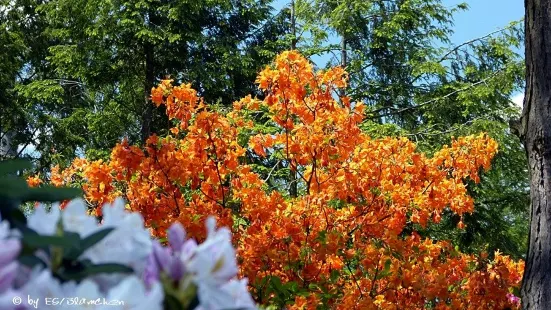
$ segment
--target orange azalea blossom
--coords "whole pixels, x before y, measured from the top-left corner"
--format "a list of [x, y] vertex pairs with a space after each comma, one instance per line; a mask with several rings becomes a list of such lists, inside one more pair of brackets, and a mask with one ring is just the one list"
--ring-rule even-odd
[[[360, 130], [365, 108], [361, 102], [351, 103], [348, 98], [336, 98], [339, 89], [346, 86], [347, 74], [341, 67], [315, 72], [311, 64], [295, 51], [281, 53], [273, 64], [259, 74], [257, 83], [266, 96], [262, 100], [248, 96], [235, 103], [233, 111], [224, 115], [208, 108], [188, 84], [173, 86], [171, 81], [164, 81], [152, 91], [152, 101], [156, 106], [165, 105], [168, 118], [178, 122], [166, 137], [151, 136], [141, 148], [124, 141], [114, 148], [107, 162], [78, 159], [67, 169], [52, 168], [51, 181], [54, 185], [81, 184], [89, 202], [98, 206], [119, 196], [126, 198], [132, 211], [139, 211], [154, 234], [162, 237], [172, 221], [180, 221], [194, 238], [205, 238], [203, 223], [208, 215], [215, 215], [221, 225], [232, 227], [242, 275], [249, 278], [251, 291], [258, 302], [296, 309], [422, 309], [428, 306], [435, 309], [497, 309], [518, 307], [506, 297], [520, 285], [524, 265], [496, 252], [492, 261], [486, 255], [478, 256], [460, 253], [448, 242], [422, 238], [415, 232], [409, 232], [415, 223], [424, 227], [431, 222], [438, 222], [444, 210], [449, 209], [460, 216], [473, 211], [473, 199], [469, 197], [464, 180], [479, 182], [479, 169], [488, 169], [498, 149], [497, 143], [485, 134], [458, 138], [429, 158], [416, 150], [415, 144], [405, 138], [372, 139]], [[246, 161], [252, 156], [260, 159], [275, 155], [296, 173], [302, 194], [295, 198], [287, 198], [282, 191], [270, 191], [261, 177]], [[277, 130], [269, 133], [256, 132], [253, 115], [259, 111], [267, 113]]]
[[31, 176], [26, 179], [28, 180], [26, 180], [29, 187], [37, 187], [43, 183], [44, 182], [40, 179], [39, 175], [35, 175], [37, 176]]

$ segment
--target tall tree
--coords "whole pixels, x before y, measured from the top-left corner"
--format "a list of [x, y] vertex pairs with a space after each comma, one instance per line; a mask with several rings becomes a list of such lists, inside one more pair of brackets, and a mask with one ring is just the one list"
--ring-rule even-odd
[[[266, 1], [236, 1], [232, 0], [200, 1], [108, 1], [101, 0], [87, 1], [72, 1], [56, 0], [48, 3], [43, 7], [50, 21], [49, 29], [62, 42], [51, 49], [53, 61], [61, 73], [69, 77], [80, 78], [89, 88], [98, 92], [104, 104], [112, 100], [125, 102], [118, 105], [129, 111], [136, 110], [141, 140], [167, 126], [166, 121], [154, 113], [149, 100], [149, 93], [154, 84], [167, 75], [178, 81], [190, 81], [203, 94], [208, 94], [208, 101], [229, 104], [251, 89], [258, 66], [251, 66], [252, 60], [246, 48], [255, 31], [271, 15]], [[129, 98], [115, 98], [124, 94]]]
[[[149, 103], [149, 92], [154, 84], [168, 76], [178, 82], [189, 82], [204, 95], [207, 102], [227, 105], [249, 93], [255, 93], [254, 78], [259, 69], [283, 48], [276, 44], [288, 27], [279, 16], [273, 16], [268, 1], [242, 1], [228, 0], [206, 1], [114, 1], [16, 0], [5, 2], [10, 4], [2, 22], [23, 41], [24, 51], [17, 61], [3, 61], [1, 66], [8, 65], [15, 67], [10, 74], [12, 83], [4, 88], [11, 94], [10, 103], [21, 110], [18, 126], [3, 120], [4, 128], [11, 128], [20, 134], [14, 140], [15, 145], [34, 144], [40, 154], [39, 167], [48, 167], [53, 163], [63, 163], [80, 153], [99, 159], [108, 155], [106, 151], [123, 137], [136, 142], [142, 140], [152, 132], [165, 132], [170, 125], [163, 111], [158, 111]], [[0, 59], [16, 55], [16, 48], [1, 50]]]
[[[52, 70], [46, 59], [48, 49], [51, 44], [50, 36], [44, 33], [45, 27], [43, 16], [36, 9], [44, 0], [0, 0], [0, 44], [5, 47], [0, 52], [0, 135], [5, 143], [3, 154], [9, 157], [29, 157], [29, 146], [40, 144], [40, 148], [49, 158], [53, 147], [57, 148], [56, 157], [74, 153], [69, 143], [72, 139], [70, 132], [61, 130], [50, 121], [53, 113], [58, 118], [71, 108], [77, 100], [73, 95], [74, 85], [65, 85], [61, 81], [51, 80], [35, 84], [39, 92], [29, 92], [21, 87], [33, 81], [43, 80]], [[66, 104], [62, 108], [59, 104], [60, 100], [66, 100]], [[44, 138], [46, 135], [55, 139]]]
[[551, 32], [551, 0], [525, 0], [526, 89], [523, 113], [522, 115], [520, 133], [523, 138], [528, 157], [530, 176], [530, 187], [531, 209], [529, 247], [521, 294], [524, 309], [536, 310], [551, 309], [551, 303], [551, 137], [551, 40], [547, 34]]
[[0, 54], [0, 159], [17, 156], [17, 131], [23, 121], [21, 110], [14, 101], [14, 85], [16, 84], [18, 72], [22, 64], [23, 55], [25, 50], [24, 39], [21, 33], [9, 23], [11, 5], [11, 1], [0, 0], [0, 46], [4, 46]]

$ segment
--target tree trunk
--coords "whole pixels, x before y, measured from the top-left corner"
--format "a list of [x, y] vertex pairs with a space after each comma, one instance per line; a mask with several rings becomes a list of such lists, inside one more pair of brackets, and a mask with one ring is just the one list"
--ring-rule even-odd
[[[348, 63], [347, 58], [347, 47], [346, 40], [344, 34], [343, 34], [341, 38], [341, 67], [344, 69], [346, 69]], [[346, 91], [345, 88], [341, 88], [339, 94], [340, 97], [344, 97], [346, 95]]]
[[347, 46], [345, 36], [344, 38], [344, 34], [341, 39], [341, 66], [345, 69], [346, 69], [347, 63]]
[[141, 142], [144, 143], [149, 137], [152, 133], [153, 111], [153, 106], [150, 99], [151, 90], [153, 86], [155, 77], [153, 60], [153, 45], [149, 44], [144, 44], [145, 66], [144, 94], [144, 110], [142, 115], [141, 126]]
[[525, 0], [525, 27], [526, 35], [525, 39], [526, 57], [526, 89], [523, 113], [521, 120], [520, 132], [528, 157], [531, 185], [530, 193], [531, 199], [531, 212], [529, 242], [529, 247], [521, 293], [523, 309], [538, 310], [544, 310], [551, 309], [551, 0]]
[[296, 29], [295, 2], [294, 0], [291, 0], [290, 6], [291, 12], [291, 36], [292, 34], [291, 43], [291, 50], [296, 50], [297, 39], [296, 36]]
[[[289, 195], [294, 198], [298, 197], [298, 181], [297, 174], [296, 170], [293, 170], [289, 161]], [[296, 50], [297, 39], [296, 36], [296, 26], [295, 5], [295, 1], [291, 0], [291, 36], [292, 34], [291, 43], [291, 49]]]

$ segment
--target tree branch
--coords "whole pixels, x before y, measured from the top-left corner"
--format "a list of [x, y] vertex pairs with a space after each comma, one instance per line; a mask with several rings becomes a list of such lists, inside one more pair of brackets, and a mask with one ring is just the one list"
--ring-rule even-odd
[[522, 22], [522, 18], [521, 20], [513, 22], [508, 26], [494, 31], [480, 37], [475, 38], [457, 45], [444, 54], [440, 60], [437, 62], [441, 62], [447, 59], [447, 57], [459, 49], [464, 46], [469, 45], [475, 42], [483, 40], [496, 34], [510, 29], [518, 24]]
[[368, 116], [365, 120], [375, 119], [376, 118], [394, 115], [417, 109], [422, 107], [439, 101], [450, 97], [458, 93], [463, 92], [488, 81], [494, 78], [504, 70], [501, 70], [496, 72], [490, 76], [483, 79], [477, 82], [471, 84], [465, 87], [458, 89], [443, 96], [426, 101], [417, 105], [412, 106], [400, 109], [395, 108], [390, 106], [389, 107], [385, 107], [368, 112], [374, 114], [387, 110], [395, 110], [387, 113]]

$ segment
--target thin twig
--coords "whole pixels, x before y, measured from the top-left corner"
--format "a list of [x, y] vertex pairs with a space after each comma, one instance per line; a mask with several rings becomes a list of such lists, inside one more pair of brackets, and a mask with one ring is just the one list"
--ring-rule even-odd
[[268, 181], [271, 176], [271, 175], [275, 169], [279, 164], [280, 164], [281, 160], [282, 159], [278, 160], [279, 161], [275, 164], [274, 165], [270, 171], [268, 175], [264, 181], [265, 184]]
[[501, 70], [496, 72], [490, 76], [483, 79], [477, 82], [468, 85], [468, 86], [458, 89], [443, 96], [426, 101], [417, 105], [412, 106], [400, 109], [396, 109], [390, 106], [374, 110], [368, 113], [374, 114], [389, 109], [394, 111], [389, 112], [382, 114], [373, 115], [365, 118], [367, 119], [364, 120], [368, 120], [398, 114], [412, 110], [414, 110], [422, 107], [442, 100], [450, 97], [458, 93], [466, 91], [470, 89], [496, 77], [500, 73], [505, 70]]
[[447, 59], [448, 56], [462, 47], [473, 43], [479, 41], [483, 40], [496, 34], [510, 29], [517, 25], [517, 24], [521, 22], [522, 21], [515, 21], [508, 26], [494, 31], [480, 37], [475, 38], [457, 45], [448, 51], [438, 62], [441, 62]]

